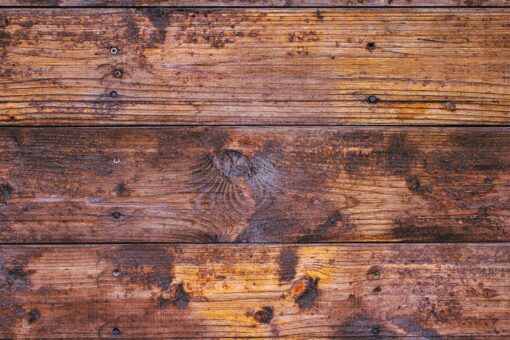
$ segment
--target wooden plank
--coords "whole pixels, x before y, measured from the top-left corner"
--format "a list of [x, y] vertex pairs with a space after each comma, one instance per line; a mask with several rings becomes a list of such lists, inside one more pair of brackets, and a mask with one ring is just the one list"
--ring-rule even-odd
[[23, 338], [71, 338], [114, 337], [112, 332], [126, 338], [204, 338], [285, 337], [305, 339], [362, 336], [373, 338], [387, 338], [393, 336], [408, 336], [425, 339], [458, 336], [477, 338], [484, 336], [510, 338], [510, 248], [508, 244], [388, 245], [293, 246], [271, 245], [262, 246], [206, 245], [169, 246], [143, 245], [96, 246], [15, 246], [1, 246], [0, 294], [2, 306], [0, 313], [0, 336]]
[[510, 130], [506, 128], [438, 128], [272, 127], [204, 128], [4, 128], [0, 130], [0, 242], [258, 242], [417, 241], [510, 241]]
[[431, 6], [435, 7], [446, 6], [466, 7], [505, 6], [510, 6], [509, 0], [364, 0], [360, 1], [356, 0], [283, 0], [174, 0], [0, 0], [0, 6], [21, 6], [25, 7], [30, 6], [119, 6], [123, 7], [134, 6], [167, 6], [184, 7], [189, 6], [248, 7], [292, 7], [335, 6], [361, 7], [368, 6], [381, 6], [385, 7], [398, 6], [414, 7], [415, 6]]
[[0, 123], [13, 125], [44, 124], [372, 124], [509, 124], [510, 76], [510, 9], [321, 9], [267, 10], [245, 9], [201, 10], [154, 9], [126, 9], [10, 10], [0, 10]]

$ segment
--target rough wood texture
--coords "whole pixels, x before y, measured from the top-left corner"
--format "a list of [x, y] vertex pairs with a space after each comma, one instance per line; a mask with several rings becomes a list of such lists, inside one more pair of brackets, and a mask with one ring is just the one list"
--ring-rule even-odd
[[294, 6], [299, 7], [304, 6], [308, 7], [321, 6], [347, 6], [352, 7], [375, 6], [404, 6], [408, 7], [419, 6], [432, 6], [436, 7], [445, 6], [471, 7], [498, 6], [510, 6], [510, 0], [0, 0], [0, 6], [109, 6], [174, 6], [178, 7], [195, 6], [211, 6], [228, 7], [232, 6], [249, 7], [292, 7]]
[[249, 10], [245, 9], [203, 10], [131, 9], [6, 10], [0, 11], [0, 123], [9, 124], [375, 124], [509, 124], [510, 9], [387, 9], [343, 9]]
[[392, 336], [411, 336], [423, 339], [437, 339], [442, 336], [489, 336], [510, 337], [510, 321], [508, 317], [510, 306], [510, 247], [506, 245], [408, 245], [267, 246], [167, 246], [145, 245], [52, 247], [1, 247], [0, 290], [0, 337], [47, 337], [74, 338], [109, 337], [116, 333], [127, 338], [214, 337], [285, 337], [309, 339], [330, 337], [361, 336], [382, 339]]
[[473, 241], [510, 240], [510, 130], [503, 128], [316, 128], [301, 127], [242, 128], [5, 128], [0, 131], [0, 242], [110, 242], [114, 241], [237, 242], [431, 241]]

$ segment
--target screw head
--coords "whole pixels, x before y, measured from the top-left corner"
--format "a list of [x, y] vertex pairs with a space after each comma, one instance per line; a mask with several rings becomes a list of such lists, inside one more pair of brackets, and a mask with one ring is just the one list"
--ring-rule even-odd
[[112, 55], [115, 55], [119, 53], [119, 49], [116, 47], [111, 47], [110, 51]]
[[120, 164], [121, 161], [120, 158], [116, 158], [118, 157], [114, 158], [112, 162], [115, 164]]
[[368, 102], [371, 103], [377, 103], [379, 100], [379, 98], [374, 95], [370, 95], [367, 99]]
[[381, 275], [381, 273], [380, 272], [376, 270], [377, 271], [373, 271], [371, 274], [374, 279], [379, 279]]
[[122, 77], [123, 73], [123, 71], [119, 69], [115, 69], [113, 72], [114, 77], [118, 78]]

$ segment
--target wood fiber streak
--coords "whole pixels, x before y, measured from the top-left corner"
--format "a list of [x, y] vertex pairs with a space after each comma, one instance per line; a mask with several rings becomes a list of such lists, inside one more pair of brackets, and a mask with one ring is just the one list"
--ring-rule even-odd
[[[0, 309], [0, 336], [26, 338], [52, 337], [69, 338], [113, 337], [112, 330], [117, 329], [122, 338], [200, 338], [287, 337], [294, 339], [334, 338], [349, 336], [383, 339], [394, 336], [408, 336], [421, 339], [438, 339], [459, 336], [478, 338], [482, 336], [510, 337], [510, 321], [508, 317], [510, 289], [510, 247], [506, 245], [485, 244], [447, 245], [386, 245], [293, 246], [217, 245], [158, 246], [154, 245], [86, 246], [63, 247], [53, 246], [1, 246], [0, 297], [4, 308]], [[296, 258], [291, 265], [281, 259], [288, 254]]]
[[218, 127], [174, 128], [4, 128], [0, 130], [0, 242], [272, 242], [431, 241], [443, 242], [490, 241], [510, 241], [510, 130], [503, 128], [423, 128], [243, 127], [236, 128]]
[[[297, 124], [428, 124], [508, 124], [510, 112], [510, 9], [264, 9], [141, 9], [43, 9], [0, 9], [0, 124], [20, 125], [207, 124], [288, 125]], [[118, 48], [112, 56], [112, 47]]]
[[404, 6], [408, 7], [419, 6], [429, 6], [433, 7], [450, 6], [466, 7], [495, 6], [510, 6], [510, 1], [506, 0], [0, 0], [0, 6], [92, 6], [174, 6], [178, 7], [195, 6], [209, 6], [228, 7], [232, 6], [247, 7], [266, 7], [270, 6], [281, 7], [306, 6], [304, 7], [325, 6], [347, 6], [352, 7], [375, 6]]

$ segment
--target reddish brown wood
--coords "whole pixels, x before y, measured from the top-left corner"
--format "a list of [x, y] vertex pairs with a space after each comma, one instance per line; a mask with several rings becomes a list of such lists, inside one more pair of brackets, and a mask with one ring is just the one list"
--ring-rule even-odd
[[421, 6], [439, 7], [441, 6], [474, 7], [495, 6], [510, 6], [509, 0], [0, 0], [0, 6], [109, 6], [120, 6], [124, 7], [135, 6], [174, 6], [178, 7], [195, 6], [209, 6], [228, 7], [232, 6], [259, 7], [295, 7], [306, 6], [310, 7], [319, 6], [345, 6], [352, 7], [375, 6], [391, 7], [394, 6], [404, 6], [408, 7]]
[[179, 242], [305, 242], [430, 241], [450, 242], [509, 240], [510, 223], [509, 206], [510, 130], [503, 128], [330, 128], [323, 127], [208, 128], [4, 128], [0, 130], [0, 241], [5, 242], [120, 242], [128, 241]]
[[242, 338], [246, 337], [308, 339], [353, 337], [386, 338], [395, 336], [431, 339], [458, 337], [510, 337], [509, 302], [510, 290], [510, 248], [507, 244], [461, 245], [381, 245], [293, 246], [271, 245], [260, 246], [197, 245], [175, 246], [137, 245], [103, 246], [0, 246], [0, 336], [22, 338], [52, 337], [57, 338]]
[[418, 125], [457, 124], [509, 124], [509, 105], [510, 9], [271, 9], [176, 10], [152, 8], [148, 9], [90, 9], [0, 10], [0, 123], [14, 125], [77, 124], [84, 125], [141, 124], [246, 124], [255, 125], [296, 124], [413, 124]]

